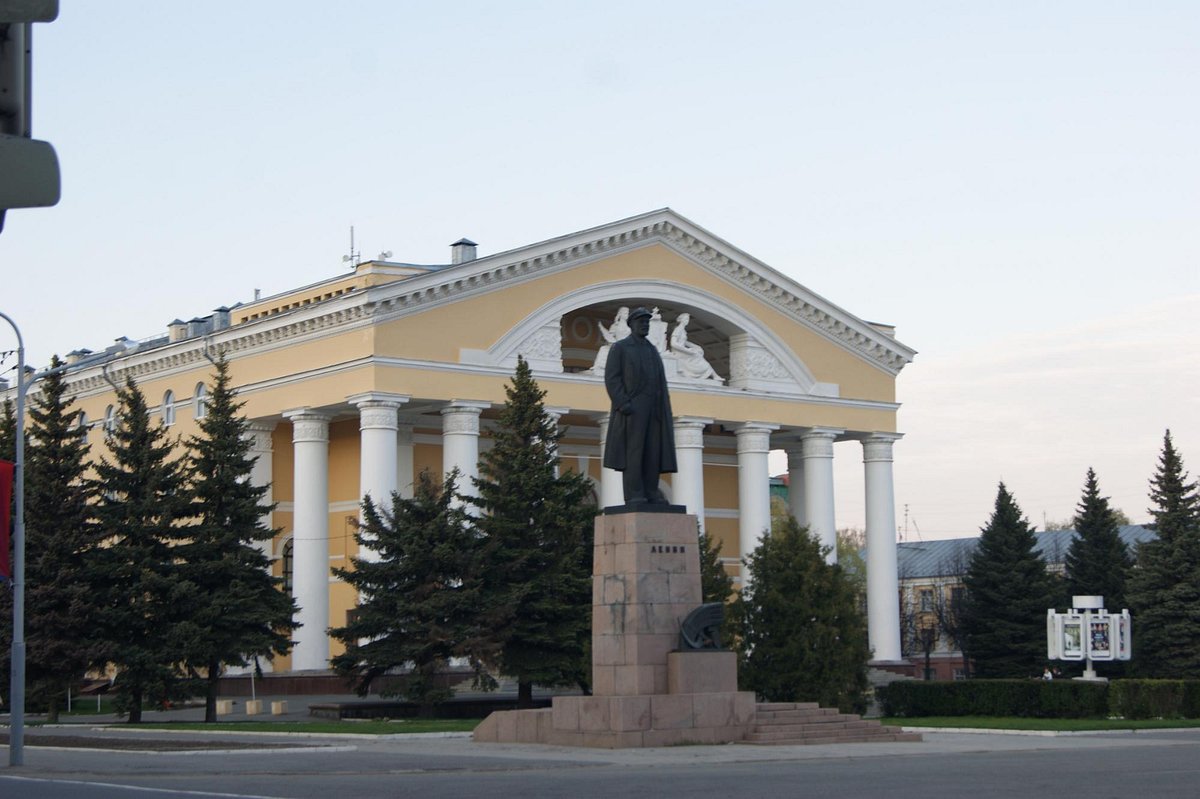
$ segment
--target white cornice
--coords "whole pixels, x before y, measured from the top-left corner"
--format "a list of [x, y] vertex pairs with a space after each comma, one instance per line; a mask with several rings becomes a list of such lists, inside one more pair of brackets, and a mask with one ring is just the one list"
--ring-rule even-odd
[[[298, 339], [312, 340], [343, 333], [372, 323], [363, 303], [363, 291], [356, 291], [325, 302], [282, 313], [276, 316], [237, 325], [203, 337], [193, 338], [119, 356], [107, 362], [109, 378], [121, 386], [129, 376], [137, 380], [146, 377], [159, 378], [194, 369], [207, 363], [208, 356], [223, 352], [231, 356], [249, 351], [259, 354], [294, 343]], [[68, 372], [67, 382], [70, 390], [80, 397], [109, 389], [101, 364]]]

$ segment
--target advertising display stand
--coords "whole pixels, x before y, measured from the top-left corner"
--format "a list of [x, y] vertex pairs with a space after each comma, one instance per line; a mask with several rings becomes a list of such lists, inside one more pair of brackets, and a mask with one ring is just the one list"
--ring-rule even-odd
[[1047, 651], [1049, 660], [1086, 661], [1082, 680], [1107, 681], [1097, 676], [1092, 661], [1129, 660], [1131, 655], [1131, 616], [1125, 608], [1118, 614], [1109, 613], [1104, 607], [1103, 597], [1077, 595], [1072, 598], [1072, 608], [1064, 614], [1049, 608], [1047, 612]]

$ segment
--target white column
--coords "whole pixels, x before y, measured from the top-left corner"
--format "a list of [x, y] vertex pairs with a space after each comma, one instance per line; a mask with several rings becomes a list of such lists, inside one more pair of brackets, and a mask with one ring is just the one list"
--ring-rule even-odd
[[807, 526], [808, 522], [807, 510], [805, 502], [805, 481], [804, 460], [800, 442], [791, 443], [786, 451], [788, 466], [788, 496], [789, 512], [801, 526]]
[[611, 506], [619, 506], [624, 504], [624, 498], [622, 476], [621, 472], [603, 467], [603, 461], [609, 423], [609, 413], [603, 413], [595, 417], [599, 427], [600, 443], [601, 472], [599, 504], [601, 509]]
[[[273, 432], [276, 426], [276, 422], [252, 422], [248, 425], [246, 436], [250, 443], [250, 453], [255, 459], [250, 476], [251, 485], [267, 489], [261, 501], [265, 505], [270, 505], [273, 501]], [[272, 542], [268, 540], [260, 543], [260, 547], [269, 560], [272, 556]], [[272, 529], [272, 513], [268, 512], [260, 517], [260, 522], [268, 529]]]
[[294, 475], [293, 553], [293, 596], [299, 608], [296, 619], [301, 626], [293, 633], [296, 641], [292, 655], [293, 671], [328, 669], [329, 643], [326, 631], [329, 625], [328, 465], [329, 416], [306, 408], [285, 412], [283, 416], [293, 423]]
[[876, 661], [901, 661], [901, 648], [899, 620], [897, 546], [893, 478], [893, 445], [902, 435], [890, 433], [875, 433], [862, 440], [865, 478], [868, 616], [869, 641]]
[[[396, 490], [398, 482], [397, 449], [398, 407], [409, 400], [409, 396], [378, 393], [366, 393], [351, 396], [346, 399], [359, 410], [360, 430], [359, 500], [369, 496], [377, 509], [391, 510], [391, 494]], [[378, 559], [378, 554], [375, 550], [363, 547], [358, 554], [360, 558], [373, 561]], [[362, 521], [362, 512], [360, 507], [359, 516]]]
[[[544, 406], [543, 410], [550, 418], [553, 422], [555, 427], [555, 431], [559, 432], [559, 425], [561, 418], [567, 414], [570, 409], [564, 406]], [[554, 467], [555, 478], [561, 475], [561, 467], [560, 460], [556, 459]]]
[[459, 494], [470, 497], [477, 496], [473, 480], [478, 477], [480, 418], [482, 411], [492, 405], [487, 401], [453, 400], [441, 412], [443, 419], [443, 476], [457, 467], [459, 474], [457, 489]]
[[816, 537], [823, 547], [828, 547], [827, 563], [837, 563], [834, 489], [833, 478], [833, 441], [844, 431], [827, 428], [813, 428], [801, 436], [805, 489], [805, 511], [810, 532]]
[[414, 428], [418, 421], [418, 416], [399, 416], [396, 441], [397, 483], [397, 492], [404, 498], [411, 499], [414, 494], [415, 473], [414, 458]]
[[[751, 554], [771, 528], [769, 468], [770, 434], [779, 426], [755, 422], [747, 422], [734, 429], [737, 441], [739, 516], [739, 541], [740, 557], [744, 560]], [[743, 565], [743, 584], [746, 584], [746, 571]]]
[[705, 426], [712, 423], [713, 419], [683, 416], [674, 418], [674, 431], [677, 465], [677, 473], [672, 477], [674, 503], [686, 506], [688, 512], [696, 516], [701, 530], [704, 530], [704, 523], [703, 434]]
[[[273, 432], [276, 426], [276, 422], [256, 421], [249, 424], [247, 430], [247, 437], [250, 442], [250, 454], [256, 458], [251, 470], [250, 480], [253, 485], [265, 488], [266, 492], [260, 501], [266, 506], [273, 503]], [[273, 540], [267, 539], [257, 545], [269, 562], [273, 560]], [[260, 517], [260, 521], [266, 529], [273, 529], [273, 512], [267, 512]], [[259, 665], [263, 672], [273, 671], [272, 657], [260, 659]], [[252, 663], [249, 667], [229, 667], [228, 672], [232, 674], [246, 673], [254, 667]]]

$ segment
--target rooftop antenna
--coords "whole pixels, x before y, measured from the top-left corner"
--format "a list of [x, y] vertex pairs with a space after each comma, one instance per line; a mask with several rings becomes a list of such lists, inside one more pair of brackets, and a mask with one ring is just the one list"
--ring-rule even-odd
[[350, 263], [352, 268], [356, 268], [360, 263], [361, 257], [361, 253], [355, 250], [354, 235], [354, 227], [350, 225], [350, 249], [349, 254], [342, 257], [343, 263]]

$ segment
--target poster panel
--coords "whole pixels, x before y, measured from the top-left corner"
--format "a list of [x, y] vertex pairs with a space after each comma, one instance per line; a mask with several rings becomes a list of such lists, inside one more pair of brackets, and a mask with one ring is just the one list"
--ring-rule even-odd
[[1090, 614], [1087, 620], [1088, 642], [1088, 656], [1093, 660], [1105, 661], [1114, 659], [1113, 642], [1114, 637], [1113, 632], [1112, 618], [1108, 613], [1102, 614]]
[[1081, 613], [1062, 614], [1061, 621], [1062, 634], [1061, 639], [1061, 659], [1071, 661], [1083, 660], [1086, 656], [1085, 647], [1085, 640], [1084, 619]]

